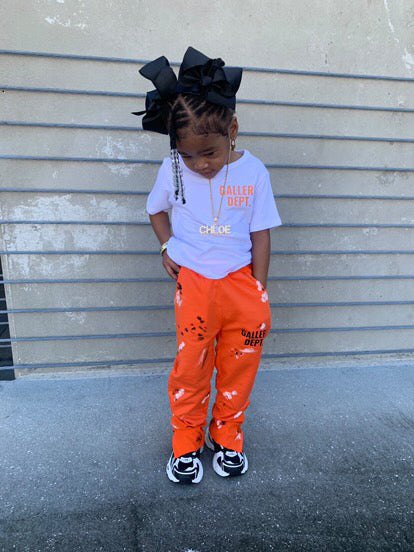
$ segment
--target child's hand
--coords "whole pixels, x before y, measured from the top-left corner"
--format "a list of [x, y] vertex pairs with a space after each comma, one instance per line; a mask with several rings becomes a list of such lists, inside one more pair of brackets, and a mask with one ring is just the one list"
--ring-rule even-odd
[[174, 262], [168, 255], [167, 250], [165, 250], [162, 255], [162, 263], [164, 268], [167, 272], [169, 276], [175, 280], [177, 280], [178, 274], [180, 270], [181, 267]]

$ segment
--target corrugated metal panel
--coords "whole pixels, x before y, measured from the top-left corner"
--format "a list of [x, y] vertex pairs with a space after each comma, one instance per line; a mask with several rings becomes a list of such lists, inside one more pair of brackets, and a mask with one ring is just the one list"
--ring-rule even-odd
[[[147, 83], [136, 75], [141, 61], [51, 54], [0, 51], [2, 63], [2, 134], [8, 133], [0, 152], [0, 202], [1, 245], [11, 336], [0, 344], [13, 347], [14, 365], [22, 369], [115, 365], [168, 365], [174, 356], [175, 344], [172, 303], [173, 285], [162, 270], [156, 243], [145, 213], [145, 201], [162, 157], [168, 153], [165, 138], [134, 128], [137, 120], [129, 113], [142, 105]], [[269, 283], [274, 327], [265, 347], [264, 358], [271, 358], [412, 352], [414, 287], [413, 253], [414, 221], [412, 214], [414, 171], [413, 156], [414, 79], [250, 68], [245, 71], [238, 109], [241, 132], [237, 147], [247, 147], [268, 165], [284, 226], [272, 231], [272, 253]]]

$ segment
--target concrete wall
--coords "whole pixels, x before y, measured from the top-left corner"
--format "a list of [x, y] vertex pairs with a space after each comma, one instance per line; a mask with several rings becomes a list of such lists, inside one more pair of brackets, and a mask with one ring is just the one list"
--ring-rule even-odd
[[[172, 61], [179, 61], [190, 43], [211, 56], [222, 56], [228, 64], [290, 70], [287, 74], [246, 69], [239, 95], [238, 114], [242, 133], [237, 146], [246, 147], [268, 164], [284, 227], [273, 231], [269, 290], [273, 307], [274, 330], [266, 344], [265, 355], [271, 358], [392, 351], [412, 351], [414, 293], [412, 192], [414, 181], [413, 130], [414, 114], [413, 48], [414, 2], [367, 1], [289, 2], [122, 2], [65, 0], [28, 2], [5, 0], [1, 5], [0, 47], [9, 51], [0, 55], [1, 121], [0, 178], [0, 244], [8, 308], [33, 310], [9, 314], [11, 336], [23, 340], [12, 342], [15, 365], [80, 364], [115, 361], [141, 365], [174, 356], [175, 345], [172, 304], [173, 287], [162, 270], [144, 208], [160, 159], [168, 153], [166, 138], [133, 129], [139, 122], [129, 113], [140, 108], [149, 84], [136, 73], [140, 66], [129, 59], [151, 59], [164, 53]], [[10, 53], [17, 51], [74, 54], [73, 58]], [[356, 78], [354, 74], [399, 76], [401, 80]], [[354, 75], [330, 77], [308, 73], [316, 71]], [[119, 57], [98, 62], [89, 56]]]
[[184, 0], [38, 0], [3, 0], [0, 5], [1, 25], [0, 47], [14, 49], [152, 59], [165, 52], [171, 60], [180, 60], [189, 43], [212, 56], [219, 56], [235, 65], [359, 73], [412, 76], [414, 61], [413, 40], [414, 4], [412, 0], [396, 1], [388, 0], [301, 0], [294, 2], [287, 0], [243, 0], [210, 1]]

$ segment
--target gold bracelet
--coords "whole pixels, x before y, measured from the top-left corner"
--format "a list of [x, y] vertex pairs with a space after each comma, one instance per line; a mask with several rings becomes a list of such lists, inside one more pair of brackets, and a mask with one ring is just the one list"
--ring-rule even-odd
[[164, 243], [163, 243], [160, 248], [160, 255], [162, 256], [165, 250], [167, 250], [168, 242], [168, 241]]

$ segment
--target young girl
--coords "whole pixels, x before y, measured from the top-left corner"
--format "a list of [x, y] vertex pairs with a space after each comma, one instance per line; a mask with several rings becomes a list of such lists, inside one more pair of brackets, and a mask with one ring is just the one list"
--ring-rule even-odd
[[[172, 413], [173, 451], [167, 465], [167, 475], [174, 483], [199, 483], [204, 475], [200, 457], [204, 443], [214, 451], [213, 468], [218, 475], [225, 477], [244, 474], [249, 466], [244, 448], [242, 425], [259, 364], [263, 342], [271, 327], [271, 314], [266, 289], [270, 250], [270, 228], [281, 224], [272, 191], [268, 173], [262, 162], [248, 152], [234, 149], [239, 126], [235, 114], [235, 96], [240, 84], [242, 69], [225, 67], [222, 59], [210, 59], [190, 46], [185, 55], [177, 79], [166, 58], [161, 57], [143, 67], [139, 72], [154, 83], [157, 89], [147, 94], [146, 109], [143, 121], [143, 128], [170, 135], [171, 157], [164, 159], [147, 202], [147, 208], [153, 229], [161, 244], [162, 263], [169, 276], [176, 280], [175, 303], [177, 354], [169, 379], [168, 390]], [[215, 366], [217, 371], [216, 384], [217, 394], [208, 431], [204, 434], [208, 409], [211, 376]], [[168, 214], [171, 208], [171, 226]]]

